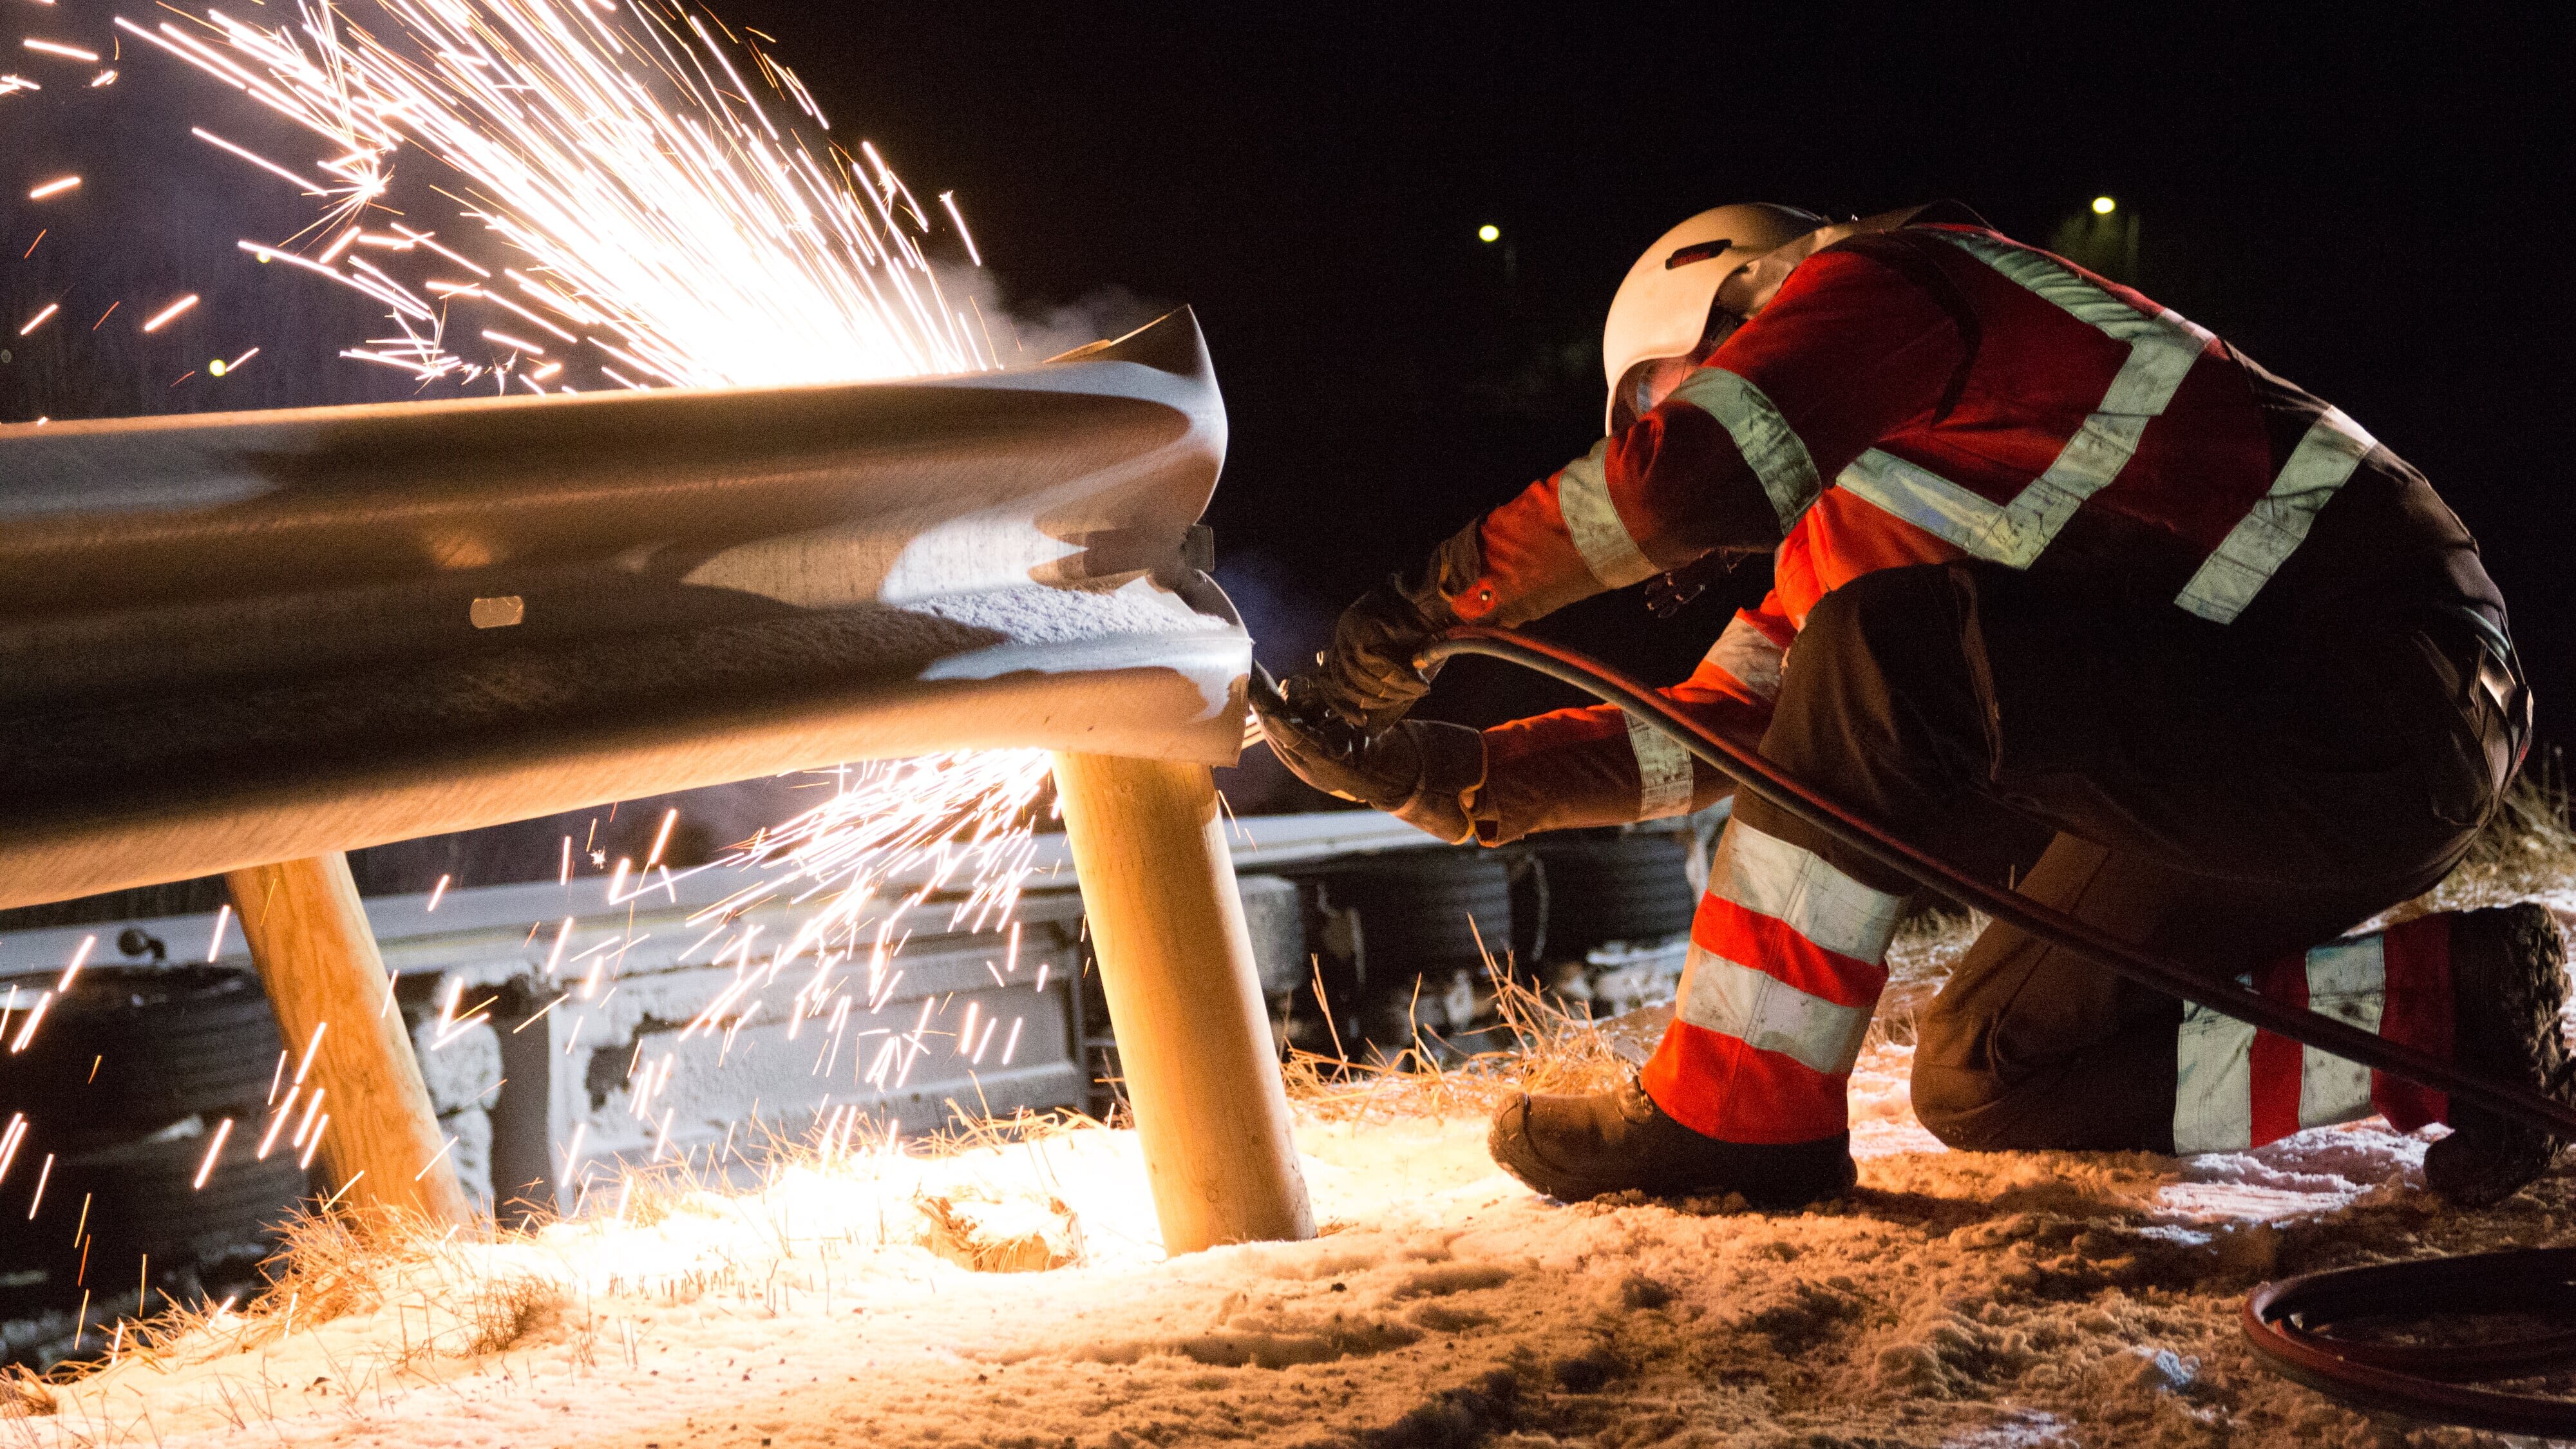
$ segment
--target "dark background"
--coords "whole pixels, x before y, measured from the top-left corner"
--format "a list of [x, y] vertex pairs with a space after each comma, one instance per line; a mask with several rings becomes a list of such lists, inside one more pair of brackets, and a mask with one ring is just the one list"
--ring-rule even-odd
[[[1341, 602], [1594, 439], [1601, 423], [1598, 321], [1620, 275], [1649, 240], [1695, 209], [1755, 198], [1858, 214], [1947, 195], [1969, 202], [2010, 234], [2045, 244], [2103, 192], [2137, 220], [2142, 288], [2348, 412], [2428, 474], [2481, 538], [2541, 692], [2543, 733], [2564, 742], [2576, 717], [2576, 587], [2566, 570], [2571, 297], [2565, 226], [2575, 26], [2563, 8], [2292, 11], [2239, 6], [2117, 20], [1933, 6], [1903, 16], [1827, 7], [1567, 7], [1559, 11], [1207, 7], [1200, 12], [1035, 4], [846, 6], [759, 0], [723, 12], [768, 32], [818, 96], [844, 144], [872, 137], [921, 195], [955, 189], [1006, 300], [1029, 324], [1140, 321], [1162, 303], [1192, 303], [1210, 339], [1233, 417], [1232, 457], [1213, 509], [1224, 579], [1277, 669], [1312, 653]], [[1763, 581], [1757, 564], [1672, 623], [1652, 623], [1631, 594], [1590, 602], [1541, 627], [1642, 671], [1677, 676]], [[197, 290], [249, 267], [197, 213], [240, 201], [138, 158], [180, 196], [159, 224], [54, 264], [86, 278], [109, 263]], [[1470, 659], [1445, 680], [1432, 712], [1480, 722], [1561, 698]], [[0, 100], [0, 143], [12, 184], [42, 143], [22, 97]], [[20, 316], [29, 218], [0, 211], [0, 290]], [[279, 366], [336, 398], [383, 388], [353, 363]], [[1245, 806], [1303, 803], [1272, 769], [1250, 768], [1231, 787]], [[223, 102], [197, 81], [136, 61], [135, 77], [192, 90], [169, 124]], [[41, 402], [0, 369], [0, 417], [22, 419]], [[169, 406], [225, 406], [253, 398], [182, 385]]]
[[[781, 6], [763, 23], [830, 93], [836, 126], [875, 135], [912, 174], [972, 199], [980, 243], [1015, 299], [1071, 299], [1102, 280], [1198, 308], [1228, 394], [1234, 449], [1213, 509], [1222, 569], [1276, 669], [1314, 649], [1340, 603], [1599, 434], [1599, 317], [1624, 270], [1660, 231], [1703, 206], [1758, 198], [1858, 214], [1947, 195], [1968, 201], [2010, 234], [2044, 244], [2101, 192], [2137, 216], [2142, 287], [2348, 411], [2430, 476], [2482, 540], [2542, 689], [2544, 728], [2563, 741], [2576, 699], [2576, 598], [2564, 552], [2576, 537], [2563, 496], [2575, 312], [2566, 249], [2575, 24], [2462, 7], [2346, 8], [2301, 20], [2287, 7], [2206, 7], [2190, 20], [2123, 7], [2054, 7], [2041, 18], [1992, 7], [1924, 6], [1892, 19], [1873, 9], [1708, 6], [1299, 11], [1259, 25], [1070, 6], [837, 17]], [[1664, 676], [1687, 669], [1734, 604], [1714, 597], [1667, 625], [1621, 594], [1550, 619], [1543, 630]], [[1477, 722], [1556, 697], [1465, 660], [1444, 683], [1433, 710]]]
[[[1337, 606], [1599, 434], [1599, 317], [1628, 264], [1664, 228], [1706, 205], [1763, 198], [1844, 214], [1957, 196], [2015, 236], [2046, 244], [2099, 193], [2138, 219], [2140, 285], [2348, 412], [2429, 474], [2479, 537], [2511, 602], [2553, 739], [2576, 717], [2576, 593], [2565, 562], [2576, 521], [2563, 499], [2576, 294], [2566, 253], [2576, 27], [2565, 12], [2341, 7], [2303, 19], [2289, 7], [2205, 7], [2192, 19], [2120, 7], [1859, 9], [1708, 6], [1290, 10], [1262, 23], [1082, 6], [851, 12], [775, 5], [758, 20], [803, 67], [841, 131], [873, 135], [917, 181], [957, 188], [1006, 294], [1025, 307], [1077, 299], [1103, 281], [1198, 308], [1229, 398], [1233, 452], [1213, 509], [1223, 580], [1248, 612], [1272, 668], [1291, 667], [1320, 643]], [[1540, 627], [1659, 677], [1686, 671], [1734, 605], [1764, 587], [1758, 565], [1672, 623], [1651, 622], [1631, 593], [1590, 602]], [[1432, 711], [1478, 723], [1565, 698], [1470, 659], [1445, 679]], [[1248, 778], [1239, 799], [1288, 798]]]

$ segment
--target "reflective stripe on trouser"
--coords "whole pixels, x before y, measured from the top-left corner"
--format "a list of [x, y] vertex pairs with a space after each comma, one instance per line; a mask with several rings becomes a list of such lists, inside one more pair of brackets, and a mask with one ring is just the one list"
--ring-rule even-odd
[[1725, 829], [1692, 930], [1692, 945], [1673, 1024], [1643, 1072], [1647, 1093], [1674, 1119], [1704, 1135], [1737, 1142], [1782, 1143], [1827, 1138], [1846, 1129], [1845, 1087], [1886, 977], [1884, 960], [1904, 899], [1856, 881], [1813, 852], [1758, 830], [1738, 817]]
[[[2188, 1006], [2177, 1038], [2173, 1138], [2177, 1153], [2239, 1150], [2277, 1140], [2306, 1128], [2355, 1120], [2379, 1111], [2402, 1131], [2448, 1118], [2444, 1095], [2195, 1006]], [[2254, 972], [2250, 983], [2267, 998], [2319, 1012], [2445, 1058], [2452, 1055], [2452, 992], [2449, 962], [2449, 914], [2422, 917], [2380, 933], [2330, 942]]]

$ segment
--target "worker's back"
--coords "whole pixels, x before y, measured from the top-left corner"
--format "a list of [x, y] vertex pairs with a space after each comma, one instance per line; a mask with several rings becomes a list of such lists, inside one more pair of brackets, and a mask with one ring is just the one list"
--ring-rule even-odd
[[1858, 236], [1815, 254], [1790, 275], [1773, 301], [1719, 350], [1709, 365], [1747, 377], [1790, 416], [1815, 453], [1862, 444], [1791, 530], [1779, 549], [1779, 607], [1798, 622], [1824, 593], [1874, 568], [1971, 556], [2044, 571], [2084, 569], [2131, 596], [2156, 593], [2213, 622], [2272, 617], [2355, 598], [2500, 604], [2466, 532], [2419, 475], [2340, 412], [2246, 359], [2228, 344], [2134, 291], [1984, 229], [1940, 224]]

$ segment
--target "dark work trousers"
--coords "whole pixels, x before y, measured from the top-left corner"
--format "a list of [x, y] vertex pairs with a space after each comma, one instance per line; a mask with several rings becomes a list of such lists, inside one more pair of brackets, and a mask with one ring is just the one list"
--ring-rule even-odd
[[[2472, 630], [2432, 608], [2267, 635], [2199, 620], [2166, 600], [2123, 598], [2085, 580], [1974, 562], [1881, 570], [1848, 583], [1818, 603], [1791, 649], [1764, 755], [1946, 858], [2128, 940], [2225, 977], [2306, 949], [2437, 883], [2461, 857], [2499, 792], [2487, 745], [2499, 719], [2475, 689], [2480, 647]], [[1984, 931], [1919, 1022], [1912, 1100], [1924, 1125], [1956, 1148], [2171, 1149], [2180, 1003], [1999, 923]], [[1913, 884], [1748, 795], [1736, 807], [1747, 825], [1815, 851], [1861, 882], [1899, 894]]]

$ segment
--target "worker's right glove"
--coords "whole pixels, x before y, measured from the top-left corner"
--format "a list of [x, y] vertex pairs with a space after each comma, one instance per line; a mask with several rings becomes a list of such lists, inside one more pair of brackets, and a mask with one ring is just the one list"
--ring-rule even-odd
[[1397, 722], [1429, 691], [1432, 675], [1416, 669], [1412, 660], [1422, 647], [1460, 621], [1448, 598], [1473, 582], [1481, 570], [1477, 525], [1472, 525], [1443, 543], [1416, 573], [1389, 577], [1348, 607], [1337, 622], [1331, 646], [1319, 657], [1317, 669], [1305, 678], [1319, 704], [1344, 721], [1374, 735]]
[[1485, 764], [1482, 733], [1465, 725], [1403, 720], [1373, 734], [1365, 734], [1325, 712], [1314, 697], [1312, 679], [1303, 676], [1290, 680], [1285, 696], [1258, 682], [1251, 692], [1251, 704], [1275, 756], [1302, 780], [1325, 792], [1381, 809], [1449, 843], [1465, 843], [1475, 835], [1469, 802], [1484, 782]]

